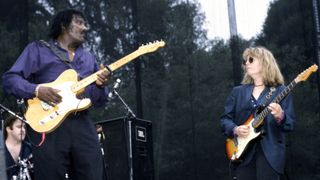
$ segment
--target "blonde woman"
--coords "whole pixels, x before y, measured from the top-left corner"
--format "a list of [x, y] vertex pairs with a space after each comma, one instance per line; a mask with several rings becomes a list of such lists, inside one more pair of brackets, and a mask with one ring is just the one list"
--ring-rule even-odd
[[263, 123], [257, 131], [263, 132], [263, 136], [254, 139], [247, 147], [244, 154], [241, 155], [241, 161], [232, 163], [234, 169], [234, 173], [238, 180], [278, 180], [283, 173], [285, 164], [285, 147], [286, 143], [285, 136], [286, 132], [292, 131], [295, 119], [293, 107], [292, 98], [290, 94], [279, 103], [270, 103], [272, 99], [282, 91], [285, 87], [283, 78], [273, 54], [267, 49], [263, 47], [249, 47], [243, 53], [243, 64], [244, 76], [242, 81], [242, 85], [234, 87], [226, 102], [224, 109], [224, 113], [221, 117], [221, 127], [224, 135], [230, 138], [238, 137], [243, 138], [249, 137], [253, 127], [250, 124], [244, 125], [245, 121], [253, 114], [259, 114], [258, 109], [268, 108], [271, 113], [264, 119]]

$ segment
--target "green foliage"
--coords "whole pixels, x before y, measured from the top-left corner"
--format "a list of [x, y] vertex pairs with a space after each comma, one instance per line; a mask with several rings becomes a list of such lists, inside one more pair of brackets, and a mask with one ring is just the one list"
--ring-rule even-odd
[[[288, 84], [293, 79], [300, 73], [314, 63], [313, 58], [314, 51], [312, 39], [313, 28], [312, 23], [312, 1], [290, 0], [280, 0], [272, 3], [266, 20], [264, 25], [263, 32], [257, 40], [256, 43], [266, 46], [273, 51]], [[294, 132], [289, 136], [288, 147], [288, 154], [287, 169], [290, 179], [318, 179], [320, 175], [318, 171], [320, 167], [319, 162], [319, 157], [314, 156], [318, 151], [317, 146], [319, 143], [320, 139], [317, 135], [319, 130], [319, 88], [316, 84], [316, 73], [310, 77], [308, 81], [298, 85], [293, 93], [296, 113], [296, 127]]]
[[[28, 40], [45, 39], [50, 25], [49, 21], [56, 12], [68, 8], [76, 8], [82, 10], [86, 15], [90, 29], [86, 46], [97, 55], [99, 62], [109, 64], [137, 49], [139, 45], [156, 40], [163, 40], [167, 43], [165, 47], [154, 52], [140, 57], [141, 67], [142, 101], [144, 118], [153, 121], [154, 160], [155, 180], [185, 179], [187, 180], [228, 179], [228, 163], [224, 154], [224, 138], [220, 131], [219, 118], [223, 111], [224, 103], [234, 84], [233, 67], [229, 45], [229, 41], [206, 39], [206, 32], [203, 28], [204, 15], [199, 12], [199, 4], [190, 1], [168, 0], [119, 0], [97, 1], [87, 0], [61, 1], [47, 0], [43, 1], [29, 0], [28, 21]], [[251, 44], [264, 45], [273, 52], [288, 83], [299, 73], [313, 63], [311, 1], [293, 0], [279, 0], [272, 3], [262, 32], [257, 39], [250, 41], [239, 39], [240, 53]], [[315, 76], [306, 82], [298, 85], [293, 94], [297, 116], [296, 131], [290, 134], [288, 140], [288, 164], [287, 169], [290, 178], [303, 179], [319, 178], [319, 157], [314, 158], [320, 139], [317, 135], [319, 124], [319, 100]], [[21, 48], [21, 21], [22, 15], [15, 17], [15, 13], [10, 13], [5, 10], [11, 7], [17, 14], [19, 7], [16, 1], [1, 2], [1, 8], [4, 17], [0, 19], [0, 31], [1, 73], [7, 70], [19, 55]], [[135, 113], [137, 107], [134, 66], [132, 62], [116, 71], [109, 81], [111, 87], [114, 80], [120, 76], [122, 83], [118, 91]], [[118, 98], [110, 100], [106, 107], [98, 109], [91, 108], [91, 115], [94, 121], [99, 121], [124, 116], [128, 113]], [[3, 102], [11, 108], [16, 109], [14, 98], [9, 98], [0, 91]]]

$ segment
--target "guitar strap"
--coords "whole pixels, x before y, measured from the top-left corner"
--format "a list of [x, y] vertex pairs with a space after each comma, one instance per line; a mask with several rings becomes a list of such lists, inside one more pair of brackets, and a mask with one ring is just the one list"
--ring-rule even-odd
[[261, 103], [262, 106], [265, 107], [269, 105], [275, 96], [277, 94], [273, 92], [277, 91], [276, 90], [276, 88], [274, 87], [269, 87], [269, 91], [267, 92], [265, 97], [264, 98]]
[[68, 66], [69, 66], [70, 69], [74, 69], [70, 61], [67, 57], [64, 52], [59, 49], [57, 49], [59, 48], [51, 43], [49, 43], [44, 40], [40, 40], [40, 42], [43, 46], [44, 45], [50, 49], [51, 49], [52, 52], [63, 62]]
[[[44, 45], [50, 49], [51, 49], [52, 52], [63, 62], [67, 65], [68, 65], [70, 69], [74, 69], [70, 61], [67, 57], [64, 52], [57, 48], [57, 46], [56, 46], [51, 43], [49, 43], [43, 40], [40, 40], [40, 42], [43, 46]], [[112, 74], [112, 70], [108, 67], [110, 66], [105, 66], [105, 67], [109, 72], [111, 76]]]

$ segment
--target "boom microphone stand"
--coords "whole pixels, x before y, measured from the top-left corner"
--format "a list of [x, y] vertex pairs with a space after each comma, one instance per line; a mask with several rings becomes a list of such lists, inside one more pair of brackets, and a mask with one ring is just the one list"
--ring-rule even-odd
[[[3, 112], [7, 112], [12, 115], [16, 117], [18, 119], [26, 123], [26, 120], [13, 112], [1, 104], [0, 105], [0, 110], [1, 108], [0, 112], [2, 115]], [[3, 121], [2, 123], [2, 127], [4, 125]]]
[[106, 138], [105, 137], [102, 126], [98, 124], [96, 125], [96, 129], [98, 136], [99, 143], [102, 157], [103, 163], [103, 180], [109, 180], [109, 175], [108, 168], [109, 166], [105, 160], [105, 158], [104, 158], [106, 153], [105, 152], [105, 151], [103, 147], [103, 140], [104, 142]]
[[119, 86], [121, 82], [122, 81], [118, 78], [115, 83], [112, 91], [110, 92], [109, 97], [113, 97], [111, 96], [116, 95], [125, 107], [125, 108], [127, 111], [126, 117], [132, 118], [136, 118], [136, 116], [131, 109], [126, 103], [116, 90]]
[[119, 94], [116, 90], [118, 87], [121, 81], [120, 79], [117, 79], [112, 91], [111, 90], [111, 94], [109, 94], [109, 97], [111, 97], [114, 95], [119, 99], [124, 106], [127, 111], [125, 118], [125, 122], [128, 126], [127, 130], [126, 131], [126, 138], [127, 147], [129, 154], [129, 160], [128, 158], [129, 166], [129, 174], [130, 180], [133, 180], [133, 166], [132, 143], [132, 131], [131, 133], [132, 125], [132, 120], [136, 118], [136, 116], [131, 109]]

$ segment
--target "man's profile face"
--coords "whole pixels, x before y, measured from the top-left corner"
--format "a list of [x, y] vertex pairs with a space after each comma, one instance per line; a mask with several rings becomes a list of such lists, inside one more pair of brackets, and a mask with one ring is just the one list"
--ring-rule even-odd
[[88, 29], [85, 24], [85, 20], [80, 16], [73, 15], [72, 21], [67, 29], [66, 33], [73, 42], [74, 43], [79, 44], [83, 44], [81, 43], [85, 42], [85, 38], [87, 29]]

